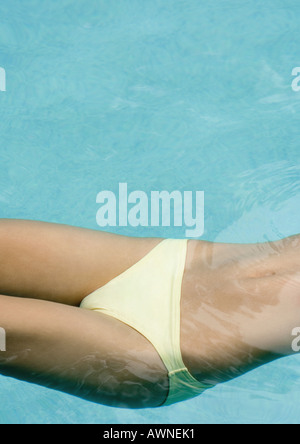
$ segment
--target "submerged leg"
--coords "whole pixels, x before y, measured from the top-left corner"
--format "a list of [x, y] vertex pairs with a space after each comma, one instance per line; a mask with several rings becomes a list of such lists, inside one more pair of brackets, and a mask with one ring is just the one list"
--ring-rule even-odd
[[95, 402], [111, 406], [133, 408], [154, 407], [163, 403], [167, 396], [168, 390], [167, 371], [153, 346], [140, 334], [130, 327], [108, 316], [79, 308], [41, 300], [27, 299], [0, 295], [0, 326], [6, 330], [6, 351], [0, 351], [0, 374], [38, 384], [74, 395]]

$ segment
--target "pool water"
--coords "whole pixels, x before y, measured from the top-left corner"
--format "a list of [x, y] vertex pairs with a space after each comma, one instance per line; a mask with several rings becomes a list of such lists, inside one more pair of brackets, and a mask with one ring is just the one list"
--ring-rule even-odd
[[[300, 177], [299, 123], [300, 115], [300, 93], [292, 88], [292, 70], [300, 65], [300, 4], [294, 0], [217, 0], [210, 2], [199, 0], [55, 0], [48, 2], [37, 0], [12, 0], [0, 3], [0, 65], [6, 72], [6, 91], [0, 91], [0, 217], [42, 220], [98, 229], [96, 195], [104, 189], [117, 193], [119, 183], [127, 183], [130, 190], [205, 191], [205, 231], [202, 239], [219, 242], [256, 242], [276, 239], [299, 233]], [[168, 407], [142, 410], [115, 409], [87, 402], [71, 396], [5, 377], [0, 377], [0, 423], [169, 423], [298, 423], [300, 418], [300, 362], [297, 356], [268, 365], [207, 392], [200, 397]], [[133, 236], [184, 237], [185, 227], [117, 226], [105, 230]]]

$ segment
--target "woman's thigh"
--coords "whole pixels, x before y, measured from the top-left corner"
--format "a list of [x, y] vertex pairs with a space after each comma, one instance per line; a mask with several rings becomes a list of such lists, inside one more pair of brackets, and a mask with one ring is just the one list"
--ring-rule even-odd
[[27, 298], [20, 298], [0, 295], [0, 325], [6, 332], [6, 351], [0, 351], [0, 373], [6, 375], [62, 391], [95, 402], [112, 406], [138, 408], [159, 406], [167, 398], [168, 388], [167, 372], [153, 345], [134, 329], [106, 315], [62, 304]]
[[0, 294], [41, 299], [72, 305], [79, 305], [84, 297], [127, 269], [141, 258], [155, 246], [161, 240], [148, 238], [142, 239], [129, 237], [93, 230], [58, 224], [24, 220], [0, 219]]

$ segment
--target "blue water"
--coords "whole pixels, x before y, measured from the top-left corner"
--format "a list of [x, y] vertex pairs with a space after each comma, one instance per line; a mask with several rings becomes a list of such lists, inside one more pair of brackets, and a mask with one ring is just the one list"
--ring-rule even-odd
[[[300, 183], [300, 159], [299, 138], [300, 94], [291, 88], [293, 68], [300, 66], [300, 3], [294, 0], [216, 0], [212, 2], [201, 0], [51, 0], [12, 0], [0, 3], [0, 66], [6, 70], [6, 92], [0, 92], [0, 217], [44, 220], [96, 229], [97, 193], [103, 190], [117, 191], [119, 182], [127, 182], [129, 190], [205, 191], [205, 231], [203, 239], [219, 242], [254, 242], [277, 239], [299, 233]], [[300, 423], [300, 362], [297, 356], [266, 366], [184, 403], [158, 409], [136, 410], [115, 409], [83, 401], [74, 397], [8, 378], [0, 377], [0, 423], [285, 423]], [[185, 227], [129, 227], [106, 227], [108, 231], [134, 236], [182, 237]]]

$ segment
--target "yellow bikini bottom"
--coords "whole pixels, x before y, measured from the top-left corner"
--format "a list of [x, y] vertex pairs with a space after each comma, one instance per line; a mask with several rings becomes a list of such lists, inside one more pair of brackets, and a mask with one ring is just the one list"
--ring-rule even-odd
[[187, 252], [187, 239], [166, 239], [161, 242], [137, 263], [109, 282], [86, 297], [81, 304], [82, 308], [98, 311], [117, 319], [134, 328], [150, 341], [156, 349], [168, 371], [169, 383], [169, 390], [167, 398], [163, 404], [165, 406], [194, 397], [202, 393], [212, 386], [200, 383], [190, 373], [183, 363], [180, 346], [180, 308], [181, 288]]

